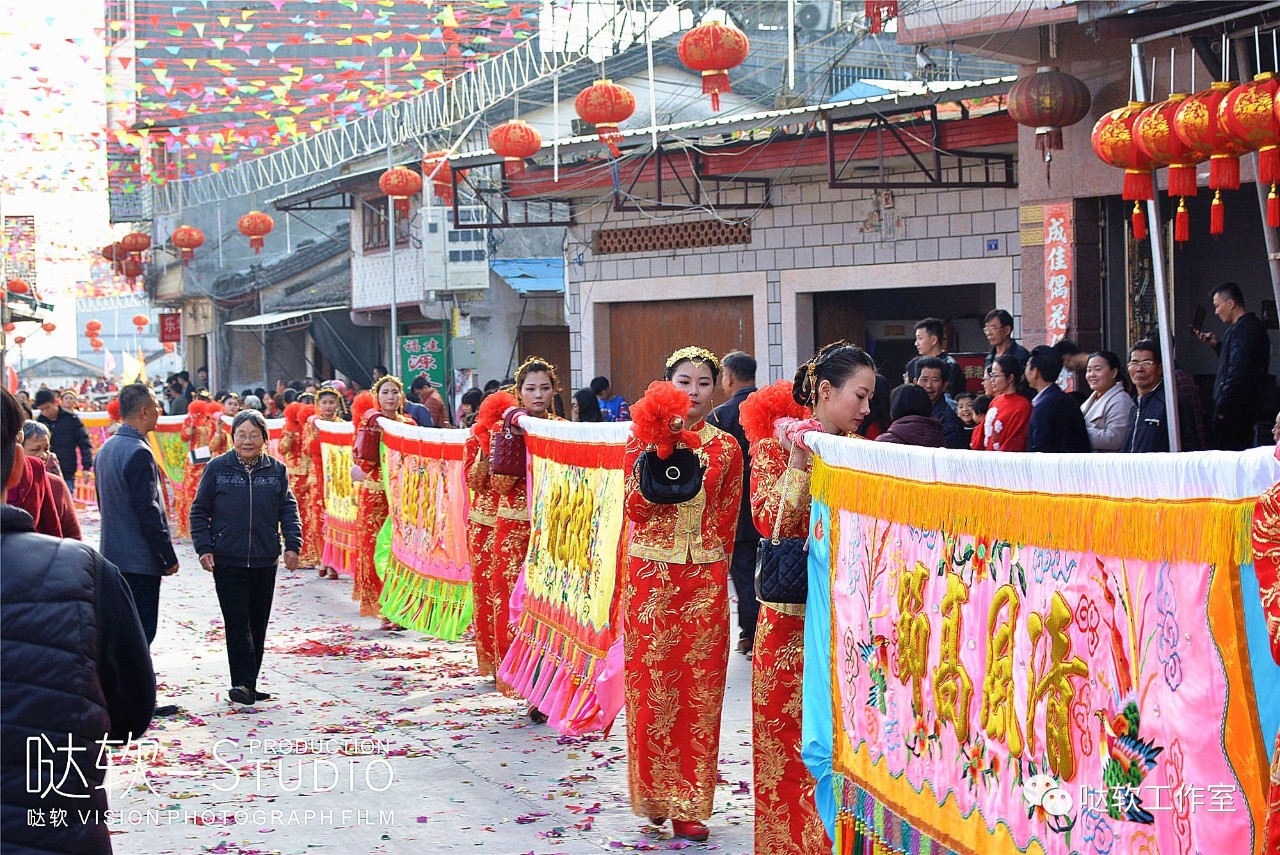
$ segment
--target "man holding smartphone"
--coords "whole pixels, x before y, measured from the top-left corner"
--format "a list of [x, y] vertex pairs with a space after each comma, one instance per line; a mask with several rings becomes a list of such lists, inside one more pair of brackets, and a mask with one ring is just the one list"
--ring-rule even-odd
[[1240, 287], [1232, 281], [1216, 286], [1211, 295], [1215, 315], [1228, 327], [1220, 340], [1213, 332], [1195, 331], [1197, 338], [1212, 347], [1219, 355], [1219, 365], [1213, 393], [1213, 408], [1210, 424], [1210, 440], [1214, 447], [1223, 450], [1242, 450], [1252, 446], [1254, 424], [1265, 415], [1260, 410], [1270, 358], [1270, 341], [1262, 322], [1253, 312], [1246, 311]]

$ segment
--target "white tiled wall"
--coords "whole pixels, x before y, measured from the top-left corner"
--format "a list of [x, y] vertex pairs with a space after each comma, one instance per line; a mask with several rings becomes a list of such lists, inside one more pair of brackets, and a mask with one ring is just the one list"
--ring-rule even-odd
[[1017, 335], [1021, 328], [1020, 267], [1017, 188], [895, 191], [891, 213], [897, 218], [895, 228], [864, 228], [874, 205], [869, 191], [830, 189], [822, 179], [773, 185], [774, 208], [759, 211], [753, 220], [751, 245], [670, 251], [660, 254], [592, 255], [590, 238], [598, 228], [619, 228], [706, 218], [706, 212], [675, 216], [612, 212], [600, 205], [587, 209], [595, 217], [570, 229], [568, 259], [570, 326], [575, 385], [581, 385], [584, 367], [595, 370], [592, 343], [583, 339], [582, 312], [593, 312], [595, 285], [607, 285], [613, 295], [629, 280], [648, 280], [636, 299], [678, 298], [690, 277], [755, 272], [766, 273], [768, 356], [759, 360], [769, 366], [770, 379], [784, 376], [784, 353], [794, 350], [795, 329], [784, 328], [784, 316], [794, 317], [795, 305], [783, 307], [784, 300], [795, 301], [796, 287], [783, 285], [783, 271], [812, 270], [815, 279], [828, 278], [838, 269], [850, 288], [875, 288], [876, 266], [893, 265], [899, 276], [885, 278], [905, 285], [904, 274], [935, 278], [916, 284], [929, 285], [982, 280], [969, 277], [966, 266], [989, 278], [996, 270], [997, 294], [1008, 297]]

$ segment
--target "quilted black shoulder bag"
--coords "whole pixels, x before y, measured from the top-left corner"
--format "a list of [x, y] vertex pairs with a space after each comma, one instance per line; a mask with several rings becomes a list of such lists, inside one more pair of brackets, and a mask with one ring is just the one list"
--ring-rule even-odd
[[767, 603], [802, 605], [807, 601], [808, 548], [807, 537], [795, 538], [780, 538], [779, 534], [785, 501], [785, 490], [780, 490], [781, 495], [771, 538], [760, 540], [758, 551], [758, 566], [755, 579], [757, 600]]

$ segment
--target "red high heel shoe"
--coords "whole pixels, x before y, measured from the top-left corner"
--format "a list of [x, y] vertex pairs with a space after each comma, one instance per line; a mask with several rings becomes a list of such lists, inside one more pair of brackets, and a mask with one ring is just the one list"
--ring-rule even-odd
[[697, 821], [682, 821], [673, 819], [672, 823], [674, 835], [695, 842], [707, 841], [709, 835], [709, 830], [707, 826], [701, 822]]

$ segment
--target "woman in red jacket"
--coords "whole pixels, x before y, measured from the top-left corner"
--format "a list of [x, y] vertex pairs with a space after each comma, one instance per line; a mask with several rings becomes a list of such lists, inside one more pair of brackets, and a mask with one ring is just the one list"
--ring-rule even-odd
[[[862, 348], [842, 341], [827, 345], [799, 369], [792, 384], [781, 381], [748, 397], [741, 407], [742, 425], [751, 444], [751, 503], [754, 523], [761, 537], [801, 538], [809, 536], [811, 455], [796, 436], [798, 426], [852, 437], [870, 411], [877, 380], [873, 361]], [[801, 708], [803, 676], [805, 605], [762, 602], [752, 658], [753, 752], [755, 807], [755, 851], [792, 855], [815, 855], [831, 851], [814, 799], [815, 781], [801, 758]]]
[[[403, 411], [404, 396], [401, 380], [391, 375], [385, 375], [374, 383], [372, 393], [358, 395], [352, 412], [358, 426], [354, 441], [357, 450], [365, 443], [376, 444], [377, 451], [372, 458], [356, 457], [356, 462], [365, 477], [356, 483], [356, 504], [360, 538], [354, 575], [353, 598], [359, 603], [362, 616], [381, 616], [380, 599], [384, 585], [375, 565], [376, 541], [390, 511], [380, 470], [381, 430], [376, 423], [379, 417], [410, 424], [415, 424]], [[381, 628], [385, 630], [399, 629], [397, 625], [383, 615]]]
[[974, 431], [973, 448], [979, 450], [1010, 452], [1026, 451], [1032, 407], [1030, 402], [1016, 391], [1022, 376], [1021, 367], [1016, 357], [1007, 353], [994, 360], [988, 375], [988, 383], [992, 400], [981, 428]]
[[[666, 381], [656, 381], [631, 408], [633, 424], [625, 455], [625, 511], [632, 524], [622, 596], [625, 665], [624, 678], [631, 805], [633, 812], [659, 825], [670, 817], [675, 835], [694, 841], [706, 840], [710, 832], [704, 823], [713, 813], [722, 707], [729, 649], [728, 557], [732, 552], [742, 492], [743, 458], [736, 438], [706, 423], [720, 369], [718, 359], [704, 348], [688, 347], [676, 351], [666, 362]], [[699, 493], [680, 504], [655, 503], [644, 495], [636, 470], [641, 454], [652, 450], [662, 459], [671, 459], [676, 442], [695, 452], [705, 466]]]
[[464, 473], [472, 493], [467, 525], [467, 539], [472, 580], [474, 636], [478, 671], [482, 677], [495, 677], [503, 659], [499, 654], [501, 631], [507, 620], [507, 603], [501, 595], [506, 586], [494, 584], [497, 557], [496, 540], [497, 513], [499, 500], [498, 490], [489, 475], [489, 454], [493, 431], [501, 429], [503, 413], [517, 405], [516, 397], [505, 391], [498, 391], [486, 398], [479, 407], [471, 433], [464, 446]]

